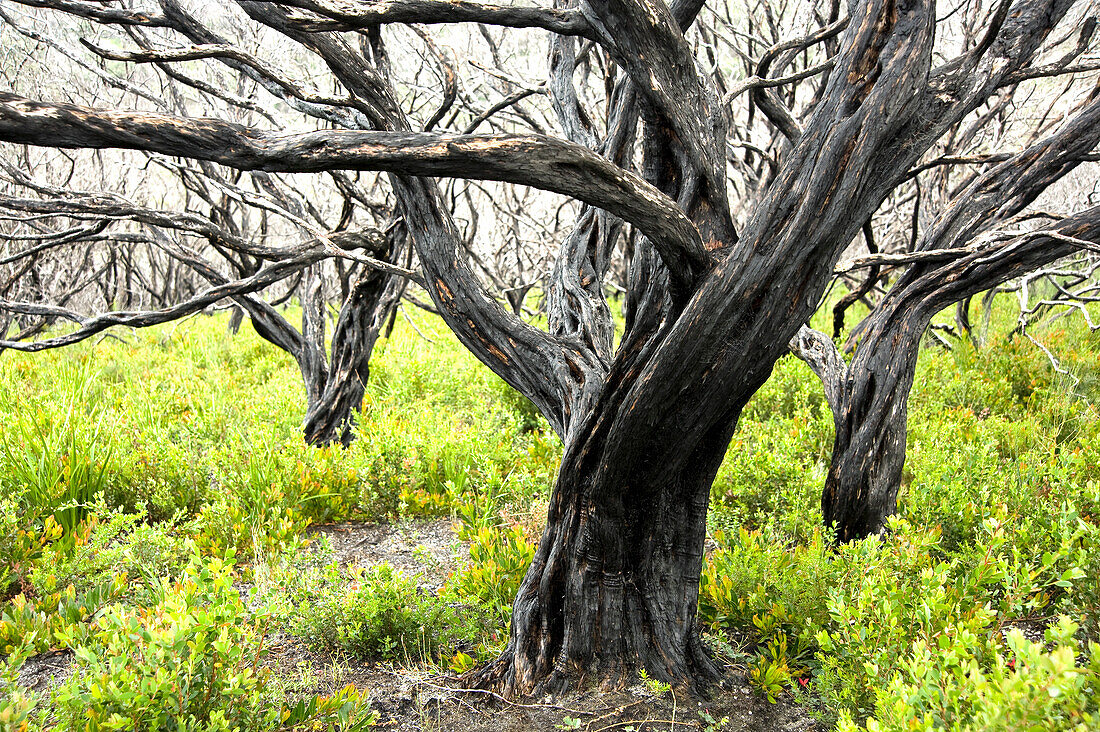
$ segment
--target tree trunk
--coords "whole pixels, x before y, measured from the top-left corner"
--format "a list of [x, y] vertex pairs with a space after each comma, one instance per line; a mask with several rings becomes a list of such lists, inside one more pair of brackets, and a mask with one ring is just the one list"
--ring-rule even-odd
[[[369, 364], [375, 344], [384, 325], [395, 310], [407, 283], [406, 279], [374, 270], [366, 270], [354, 285], [341, 310], [332, 338], [330, 362], [326, 381], [318, 397], [309, 404], [303, 426], [306, 443], [317, 446], [335, 444], [350, 445], [354, 438], [353, 430], [355, 415], [360, 411], [369, 375]], [[393, 262], [397, 262], [407, 249], [403, 242], [402, 230], [402, 244], [393, 246], [387, 254]]]
[[1100, 139], [1100, 90], [1059, 131], [992, 168], [974, 181], [921, 237], [917, 250], [953, 249], [959, 252], [957, 260], [944, 264], [915, 264], [903, 275], [876, 308], [856, 329], [861, 337], [848, 370], [826, 369], [793, 340], [791, 350], [808, 361], [825, 383], [836, 427], [832, 461], [821, 498], [825, 525], [835, 525], [837, 539], [847, 543], [881, 531], [896, 508], [906, 450], [907, 402], [913, 383], [921, 338], [936, 312], [1074, 252], [1076, 243], [1091, 247], [1098, 235], [1096, 207], [1065, 218], [1048, 230], [1019, 234], [974, 250], [963, 249], [974, 237], [1023, 211], [1052, 182], [1072, 171]]
[[699, 579], [703, 559], [709, 489], [725, 451], [726, 440], [708, 440], [671, 471], [637, 461], [635, 444], [608, 441], [602, 432], [615, 415], [608, 409], [588, 422], [592, 430], [567, 449], [552, 496], [547, 525], [532, 565], [521, 586], [514, 605], [509, 644], [502, 656], [486, 669], [473, 672], [470, 681], [509, 693], [538, 694], [565, 690], [590, 676], [612, 686], [629, 684], [641, 668], [662, 681], [691, 686], [719, 679], [720, 673], [699, 638], [696, 622]]
[[834, 414], [836, 430], [831, 463], [822, 495], [822, 510], [825, 526], [835, 526], [836, 538], [841, 542], [857, 540], [882, 531], [889, 516], [894, 514], [906, 454], [907, 401], [913, 382], [920, 341], [926, 322], [906, 322], [896, 330], [872, 327], [861, 342], [843, 388], [840, 412]]

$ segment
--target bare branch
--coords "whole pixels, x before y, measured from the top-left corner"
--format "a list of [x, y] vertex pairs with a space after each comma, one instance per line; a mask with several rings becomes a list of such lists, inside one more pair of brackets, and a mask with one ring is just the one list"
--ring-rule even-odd
[[477, 3], [464, 0], [445, 1], [439, 0], [377, 0], [359, 3], [334, 0], [284, 0], [278, 4], [309, 11], [327, 20], [302, 18], [295, 19], [298, 26], [307, 31], [343, 31], [372, 28], [383, 24], [402, 23], [409, 24], [478, 23], [516, 28], [539, 28], [563, 35], [590, 36], [590, 28], [581, 13], [573, 9], [555, 9], [513, 5], [498, 5]]
[[271, 134], [212, 119], [188, 119], [159, 114], [103, 111], [72, 105], [35, 102], [0, 91], [0, 140], [25, 144], [78, 148], [119, 147], [212, 161], [238, 169], [289, 172], [317, 172], [329, 170], [374, 170], [421, 176], [452, 176], [517, 183], [568, 195], [612, 212], [628, 221], [651, 237], [680, 287], [690, 289], [712, 262], [695, 228], [675, 203], [637, 176], [618, 167], [582, 146], [549, 137], [510, 135], [486, 136], [341, 130], [287, 135]]

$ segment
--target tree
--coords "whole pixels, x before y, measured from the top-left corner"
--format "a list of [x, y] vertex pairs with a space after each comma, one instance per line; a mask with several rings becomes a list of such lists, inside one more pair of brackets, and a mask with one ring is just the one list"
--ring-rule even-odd
[[[206, 215], [148, 207], [116, 192], [67, 190], [36, 180], [0, 160], [13, 182], [33, 196], [0, 195], [0, 209], [13, 221], [34, 226], [28, 233], [0, 235], [0, 239], [20, 244], [3, 260], [13, 271], [3, 292], [3, 308], [23, 319], [22, 329], [11, 337], [13, 347], [36, 351], [44, 344], [29, 339], [59, 319], [77, 324], [85, 336], [118, 324], [145, 326], [197, 312], [229, 294], [260, 336], [294, 357], [306, 386], [307, 408], [303, 428], [307, 443], [317, 445], [351, 442], [353, 414], [362, 402], [373, 345], [396, 306], [409, 278], [416, 277], [404, 261], [410, 253], [400, 221], [388, 227], [330, 231], [315, 207], [303, 211], [296, 192], [276, 176], [260, 173], [249, 176], [259, 189], [249, 191], [211, 169], [185, 163], [171, 166], [170, 173], [180, 188], [193, 194]], [[270, 246], [261, 242], [278, 227], [280, 214], [288, 219], [305, 245]], [[330, 349], [326, 351], [325, 327], [333, 280], [338, 286], [339, 307]], [[298, 292], [302, 307], [302, 325], [298, 330], [275, 307]], [[318, 243], [318, 234], [346, 257], [365, 258], [369, 265], [325, 266], [332, 254]], [[271, 303], [259, 297], [256, 285], [285, 286]], [[352, 181], [339, 178], [349, 195], [365, 196]], [[288, 267], [285, 259], [302, 254]]]
[[[337, 129], [286, 132], [204, 118], [32, 100], [0, 92], [0, 141], [68, 148], [128, 148], [205, 161], [236, 169], [288, 173], [357, 170], [386, 171], [399, 213], [417, 251], [430, 297], [457, 337], [494, 371], [534, 402], [566, 445], [543, 537], [515, 602], [509, 645], [498, 659], [470, 679], [514, 693], [560, 689], [587, 675], [623, 680], [642, 667], [661, 680], [699, 684], [719, 675], [694, 627], [709, 490], [744, 406], [817, 306], [842, 252], [938, 141], [1008, 87], [1043, 71], [1046, 48], [1066, 45], [1054, 28], [1080, 16], [1068, 0], [1010, 0], [969, 6], [983, 27], [972, 44], [951, 36], [951, 13], [922, 0], [864, 0], [801, 15], [801, 35], [764, 48], [754, 32], [744, 57], [755, 74], [733, 83], [721, 14], [691, 0], [585, 0], [549, 8], [415, 0], [349, 5], [317, 0], [236, 3], [256, 25], [276, 31], [320, 59], [332, 75], [335, 95], [304, 94], [265, 62], [214, 37], [174, 0], [143, 11], [76, 0], [22, 0], [124, 28], [171, 30], [152, 55], [159, 63], [213, 57], [246, 74], [262, 75], [271, 94]], [[480, 24], [550, 31], [548, 90], [561, 135], [421, 131], [409, 112], [381, 29], [395, 23]], [[435, 176], [507, 182], [558, 193], [583, 203], [559, 252], [547, 291], [548, 328], [535, 328], [493, 299], [470, 270]], [[602, 282], [619, 239], [628, 241], [627, 326], [617, 346]], [[1083, 246], [1098, 236], [1089, 212], [1029, 241]], [[810, 94], [776, 92], [778, 86], [812, 77]], [[585, 64], [603, 65], [603, 94], [590, 84]], [[728, 185], [727, 167], [752, 173], [744, 183]], [[1011, 260], [1011, 247], [986, 252], [998, 263]], [[1082, 151], [1055, 143], [1054, 153], [1071, 159]], [[1090, 73], [1078, 65], [1062, 65], [1051, 74]], [[891, 320], [883, 328], [914, 327]]]
[[[1092, 207], [1070, 216], [1053, 218], [1049, 225], [1031, 230], [1007, 232], [996, 230], [1009, 223], [1051, 183], [1082, 162], [1100, 141], [1100, 90], [1095, 90], [1068, 123], [1054, 134], [1030, 146], [975, 178], [924, 233], [914, 251], [919, 257], [860, 324], [851, 364], [845, 365], [831, 339], [804, 327], [792, 342], [792, 350], [808, 361], [824, 382], [836, 429], [833, 453], [821, 501], [826, 525], [836, 525], [838, 539], [846, 542], [883, 530], [887, 518], [894, 513], [905, 456], [907, 400], [913, 382], [920, 343], [933, 316], [951, 305], [1079, 251], [1100, 251], [1097, 242], [1100, 208]], [[992, 231], [995, 235], [977, 243], [973, 240]]]
[[[303, 184], [274, 173], [225, 171], [206, 162], [131, 155], [98, 156], [86, 163], [23, 153], [17, 163], [0, 160], [11, 194], [0, 196], [0, 211], [9, 223], [0, 237], [9, 246], [2, 263], [10, 269], [1, 293], [10, 317], [22, 323], [10, 341], [30, 341], [59, 319], [96, 329], [122, 323], [137, 327], [183, 316], [210, 304], [205, 288], [232, 288], [263, 270], [264, 289], [236, 294], [231, 328], [236, 331], [245, 312], [258, 334], [296, 359], [308, 399], [303, 431], [309, 444], [351, 443], [352, 423], [363, 397], [373, 347], [384, 325], [392, 322], [407, 281], [417, 280], [405, 232], [377, 176], [349, 176], [340, 172]], [[212, 89], [219, 79], [207, 69], [174, 70], [162, 78], [143, 76], [138, 65], [119, 78], [95, 67], [94, 60], [155, 60], [150, 38], [131, 33], [141, 51], [121, 54], [96, 45], [111, 38], [90, 37], [40, 15], [19, 20], [0, 11], [15, 48], [21, 40], [43, 44], [73, 68], [68, 84], [93, 97], [113, 87], [155, 103], [159, 110], [186, 114], [190, 88]], [[462, 242], [497, 289], [522, 300], [533, 265], [524, 258], [541, 252], [515, 252], [506, 268], [500, 251], [479, 255], [471, 246], [481, 195], [468, 189], [450, 191], [451, 210], [473, 212]], [[256, 113], [276, 120], [272, 112], [244, 96], [257, 92], [256, 79], [243, 78], [220, 110], [239, 122]], [[489, 122], [504, 108], [470, 111], [470, 100], [450, 98], [435, 112], [473, 115], [472, 127]], [[302, 306], [302, 323], [297, 329], [277, 308], [294, 296]], [[523, 202], [513, 196], [496, 204], [514, 226]], [[291, 266], [267, 267], [308, 249], [316, 254]], [[34, 85], [49, 84], [46, 78], [21, 68], [19, 82]], [[48, 183], [51, 165], [66, 167], [63, 185]], [[429, 44], [442, 67], [454, 76], [448, 57]], [[325, 339], [331, 304], [335, 303], [331, 346]], [[31, 342], [12, 347], [35, 351], [50, 344]], [[93, 62], [81, 60], [81, 49]]]

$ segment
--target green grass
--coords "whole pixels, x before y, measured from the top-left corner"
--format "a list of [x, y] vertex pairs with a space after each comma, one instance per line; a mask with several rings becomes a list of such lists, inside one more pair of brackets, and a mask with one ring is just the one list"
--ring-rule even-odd
[[[245, 645], [255, 642], [257, 615], [211, 588], [204, 597], [228, 606], [206, 617], [175, 583], [221, 565], [238, 581], [266, 577], [264, 622], [324, 647], [366, 658], [464, 669], [492, 654], [504, 640], [511, 596], [534, 550], [561, 447], [526, 402], [468, 354], [439, 321], [418, 313], [417, 332], [402, 322], [376, 352], [356, 441], [349, 449], [308, 447], [298, 431], [306, 405], [294, 362], [246, 329], [231, 337], [222, 318], [202, 318], [34, 356], [5, 353], [0, 364], [0, 650], [9, 656], [0, 707], [2, 724], [50, 727], [95, 693], [94, 673], [123, 680], [126, 670], [109, 659], [126, 643], [110, 635], [126, 624], [149, 654], [186, 638], [160, 635], [150, 613], [177, 614], [194, 638], [217, 638], [223, 629]], [[819, 499], [832, 445], [832, 419], [818, 383], [802, 363], [786, 357], [746, 409], [712, 491], [709, 554], [701, 587], [700, 620], [742, 651], [738, 661], [754, 686], [770, 698], [793, 694], [828, 726], [904, 729], [906, 717], [941, 726], [1018, 729], [1037, 719], [1040, 728], [1069, 729], [1095, 722], [1100, 656], [1087, 645], [1100, 637], [1100, 339], [1066, 319], [1038, 335], [1073, 376], [1061, 375], [1029, 340], [1007, 337], [1013, 326], [1008, 308], [997, 311], [990, 345], [922, 352], [910, 405], [909, 448], [897, 519], [887, 535], [833, 551], [822, 538]], [[364, 574], [332, 565], [301, 566], [304, 532], [310, 525], [350, 519], [380, 521], [454, 515], [470, 559], [447, 580], [441, 597], [424, 595], [407, 578], [385, 567]], [[14, 687], [13, 671], [31, 651], [82, 647], [79, 675], [54, 699]], [[215, 679], [211, 695], [238, 688], [251, 705], [278, 694], [249, 675], [244, 658], [227, 659], [233, 674]], [[1027, 625], [1051, 628], [1047, 644], [1033, 647], [1011, 631]], [[302, 716], [359, 703], [351, 699], [303, 701]], [[194, 725], [220, 724], [214, 708], [196, 707]], [[155, 716], [165, 690], [156, 687], [143, 710]], [[1028, 689], [1056, 689], [1058, 697], [1035, 698]]]

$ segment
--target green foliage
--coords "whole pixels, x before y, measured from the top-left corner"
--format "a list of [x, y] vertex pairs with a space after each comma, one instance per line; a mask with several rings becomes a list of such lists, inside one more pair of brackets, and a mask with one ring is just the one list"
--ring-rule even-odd
[[475, 599], [490, 610], [502, 625], [506, 625], [511, 616], [511, 608], [520, 584], [533, 560], [536, 546], [525, 527], [518, 524], [504, 527], [483, 527], [476, 530], [469, 547], [470, 561], [451, 576], [448, 581], [449, 590], [459, 597]]
[[824, 620], [822, 601], [836, 575], [829, 548], [823, 540], [820, 530], [816, 531], [808, 544], [787, 548], [781, 538], [741, 529], [730, 536], [720, 531], [713, 535], [719, 549], [710, 555], [703, 569], [700, 584], [699, 613], [700, 620], [715, 629], [754, 628], [754, 618], [769, 616], [775, 617], [775, 608], [782, 608], [778, 623], [790, 627], [789, 619], [819, 623]]
[[63, 530], [51, 513], [43, 515], [28, 508], [22, 500], [22, 491], [7, 495], [0, 495], [0, 600], [7, 598], [12, 592], [27, 585], [30, 574], [46, 546], [62, 536]]
[[57, 393], [50, 395], [61, 402], [57, 411], [41, 411], [33, 405], [16, 405], [12, 394], [6, 392], [0, 408], [11, 415], [0, 435], [0, 491], [20, 496], [23, 509], [33, 514], [51, 513], [58, 524], [67, 532], [72, 532], [84, 517], [90, 504], [104, 490], [112, 446], [110, 439], [101, 435], [102, 416], [91, 408], [89, 395], [92, 376], [87, 369], [74, 368], [60, 372]]
[[759, 646], [747, 669], [750, 682], [772, 700], [795, 680], [810, 677], [806, 690], [827, 721], [835, 721], [837, 710], [846, 709], [856, 720], [872, 713], [877, 691], [886, 686], [917, 640], [930, 646], [951, 641], [960, 632], [987, 638], [1006, 623], [1048, 612], [1052, 607], [1077, 608], [1094, 601], [1094, 583], [1082, 581], [1100, 549], [1100, 529], [1082, 520], [1071, 505], [1060, 507], [1053, 519], [1060, 532], [1045, 539], [1050, 549], [1035, 556], [1033, 547], [1020, 545], [1003, 506], [999, 519], [991, 518], [980, 525], [976, 550], [945, 558], [938, 531], [917, 528], [903, 519], [895, 520], [888, 539], [872, 538], [829, 551], [818, 533], [808, 546], [784, 547], [778, 540], [742, 530], [736, 537], [716, 536], [721, 548], [710, 556], [703, 573], [700, 590], [700, 619], [714, 627], [750, 634]]
[[368, 569], [354, 568], [345, 577], [333, 563], [300, 575], [289, 589], [292, 607], [289, 623], [290, 630], [318, 647], [339, 650], [362, 659], [382, 659], [396, 661], [424, 660], [435, 663], [449, 662], [458, 651], [470, 651], [486, 636], [488, 629], [484, 615], [476, 609], [441, 597], [421, 592], [413, 581], [386, 565]]
[[160, 578], [177, 572], [195, 553], [194, 543], [183, 536], [178, 526], [172, 523], [153, 525], [142, 523], [143, 514], [129, 514], [110, 509], [100, 502], [70, 542], [55, 544], [44, 551], [41, 560], [31, 579], [36, 594], [45, 595], [71, 585], [79, 594], [117, 578], [127, 585], [127, 592], [133, 596], [155, 585]]
[[39, 701], [38, 695], [21, 686], [18, 679], [20, 669], [27, 659], [33, 652], [33, 645], [27, 644], [10, 650], [2, 663], [2, 670], [0, 670], [0, 730], [7, 732], [25, 732], [30, 726]]
[[354, 720], [361, 726], [373, 721], [360, 696], [349, 689], [334, 698], [285, 706], [269, 669], [264, 666], [263, 632], [269, 618], [248, 613], [230, 579], [228, 569], [218, 560], [190, 566], [181, 582], [162, 582], [154, 604], [143, 608], [112, 605], [95, 622], [88, 643], [76, 646], [73, 675], [54, 692], [52, 700], [57, 729], [103, 730], [118, 729], [198, 730], [268, 730], [340, 723], [347, 729]]
[[73, 586], [38, 597], [28, 598], [21, 593], [5, 604], [0, 616], [0, 653], [17, 653], [22, 647], [39, 652], [61, 647], [70, 647], [75, 639], [80, 638], [88, 631], [87, 624], [108, 605], [121, 597], [125, 589], [124, 579], [121, 575], [99, 584], [90, 586], [79, 595]]
[[[304, 401], [299, 375], [291, 360], [247, 331], [229, 337], [222, 318], [203, 318], [66, 350], [0, 359], [0, 412], [10, 427], [0, 441], [0, 653], [10, 653], [0, 715], [8, 726], [61, 724], [61, 698], [35, 697], [11, 680], [26, 654], [57, 648], [86, 648], [66, 688], [69, 725], [92, 688], [150, 720], [171, 706], [149, 660], [196, 642], [205, 650], [185, 670], [221, 701], [195, 706], [179, 723], [213, 727], [263, 699], [268, 706], [250, 724], [276, 728], [345, 725], [340, 710], [366, 710], [357, 694], [286, 700], [276, 680], [248, 659], [276, 623], [327, 649], [401, 662], [426, 660], [464, 673], [500, 647], [516, 590], [532, 558], [562, 447], [525, 401], [466, 353], [438, 320], [416, 313], [417, 326], [431, 343], [400, 322], [392, 338], [379, 344], [353, 446], [317, 449], [304, 444], [299, 433]], [[926, 351], [918, 363], [898, 521], [886, 536], [834, 550], [821, 534], [819, 500], [831, 450], [833, 423], [816, 378], [796, 359], [781, 359], [769, 381], [746, 407], [712, 492], [709, 551], [700, 585], [699, 620], [733, 647], [755, 689], [772, 699], [792, 693], [827, 724], [874, 729], [988, 729], [1096, 727], [1094, 642], [1100, 634], [1100, 340], [1068, 327], [1040, 335], [1073, 377], [1060, 375], [1027, 339], [994, 336], [987, 347]], [[301, 549], [306, 528], [316, 523], [454, 515], [470, 556], [448, 579], [442, 597], [424, 592], [390, 568], [347, 571]], [[224, 568], [198, 580], [207, 559], [230, 552], [239, 579], [255, 579], [262, 611], [245, 609]], [[1025, 643], [1013, 628], [1041, 628], [1059, 614], [1075, 623], [1052, 626], [1043, 646]], [[130, 657], [153, 677], [146, 689], [115, 657]], [[213, 647], [222, 631], [246, 652], [237, 658]]]
[[[866, 721], [867, 732], [949, 729], [971, 732], [1008, 732], [1027, 729], [1087, 731], [1100, 725], [1100, 645], [1091, 643], [1083, 665], [1076, 661], [1081, 649], [1074, 639], [1076, 625], [1064, 617], [1045, 631], [1045, 643], [1030, 643], [1018, 629], [1009, 630], [1001, 640], [985, 638], [961, 626], [940, 637], [934, 646], [918, 640], [890, 683], [876, 694], [875, 716]], [[844, 732], [860, 730], [848, 713], [842, 713], [838, 729]]]
[[791, 357], [778, 362], [772, 377], [757, 393], [745, 408], [725, 459], [717, 474], [711, 496], [711, 527], [735, 533], [738, 528], [776, 531], [802, 542], [810, 540], [815, 529], [821, 524], [820, 491], [827, 467], [832, 442], [833, 428], [831, 412], [825, 403], [820, 384], [800, 361]]

